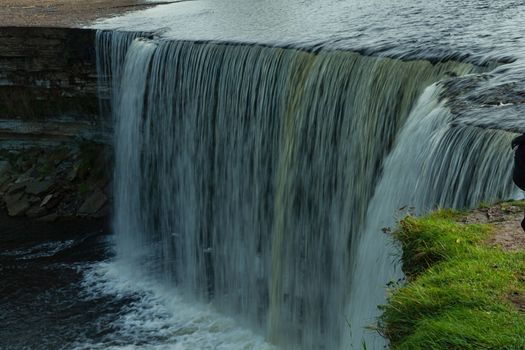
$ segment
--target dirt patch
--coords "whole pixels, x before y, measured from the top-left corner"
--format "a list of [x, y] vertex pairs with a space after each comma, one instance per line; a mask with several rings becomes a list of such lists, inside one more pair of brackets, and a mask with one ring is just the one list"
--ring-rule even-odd
[[521, 227], [521, 222], [524, 216], [524, 208], [520, 205], [514, 205], [513, 202], [499, 203], [489, 207], [474, 210], [461, 220], [461, 222], [468, 223], [491, 224], [495, 229], [493, 234], [486, 242], [489, 246], [498, 247], [506, 251], [513, 251], [525, 249], [525, 233]]
[[128, 11], [132, 11], [142, 9], [164, 3], [168, 3], [171, 1], [163, 1], [146, 3], [142, 0], [2, 0], [0, 7], [0, 16], [1, 22], [0, 26], [26, 26], [77, 27], [86, 25], [97, 19], [109, 17], [121, 14]]
[[508, 300], [511, 301], [514, 306], [521, 312], [525, 312], [525, 296], [517, 292], [515, 292], [508, 295]]

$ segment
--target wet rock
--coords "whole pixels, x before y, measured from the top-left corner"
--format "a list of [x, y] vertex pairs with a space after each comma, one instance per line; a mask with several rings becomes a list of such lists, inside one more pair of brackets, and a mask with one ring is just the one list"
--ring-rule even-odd
[[95, 186], [101, 189], [106, 193], [107, 187], [110, 183], [109, 179], [105, 177], [99, 179], [95, 182]]
[[4, 176], [11, 170], [11, 166], [9, 162], [7, 161], [0, 161], [0, 177]]
[[35, 195], [41, 195], [49, 191], [53, 185], [53, 181], [34, 181], [36, 182], [32, 182], [28, 183], [25, 189], [26, 193], [32, 194]]
[[33, 168], [28, 172], [29, 177], [33, 178], [37, 178], [41, 176], [39, 171]]
[[53, 194], [49, 194], [45, 196], [42, 201], [40, 205], [41, 207], [45, 207], [50, 201], [53, 197]]
[[2, 193], [6, 192], [7, 189], [10, 184], [10, 181], [11, 179], [9, 175], [5, 174], [5, 175], [0, 176], [0, 193]]
[[7, 189], [7, 194], [12, 194], [19, 193], [24, 191], [28, 182], [27, 180], [23, 180], [25, 181], [17, 182], [15, 180], [15, 183], [10, 184]]
[[63, 174], [67, 175], [71, 170], [73, 166], [73, 162], [69, 160], [65, 160], [56, 165], [55, 170], [57, 174], [59, 174], [63, 175]]
[[9, 193], [5, 195], [4, 200], [7, 206], [19, 200], [23, 195], [23, 193], [21, 192], [17, 192], [15, 193]]
[[111, 188], [108, 177], [108, 158], [100, 154], [99, 147], [89, 144], [82, 149], [69, 149], [65, 147], [52, 150], [32, 149], [22, 151], [16, 158], [12, 156], [14, 163], [8, 163], [0, 158], [0, 169], [6, 168], [10, 169], [3, 176], [0, 172], [0, 210], [9, 210], [6, 203], [10, 206], [12, 215], [25, 215], [32, 218], [40, 218], [49, 216], [48, 220], [56, 220], [49, 213], [54, 212], [59, 219], [68, 216], [102, 217], [106, 216], [110, 209], [109, 203], [112, 199], [110, 196]]
[[71, 182], [75, 180], [78, 176], [79, 169], [79, 165], [77, 164], [75, 164], [72, 168], [68, 175], [67, 176], [67, 180]]
[[27, 198], [21, 193], [17, 193], [13, 195], [9, 195], [5, 197], [5, 201], [9, 216], [23, 216], [30, 207], [30, 204]]
[[105, 194], [101, 190], [97, 188], [84, 202], [78, 211], [78, 216], [91, 216], [98, 212], [107, 202], [107, 198]]
[[40, 204], [41, 202], [41, 198], [37, 197], [38, 196], [29, 195], [27, 199], [31, 206], [33, 206], [35, 204]]
[[61, 201], [61, 196], [58, 194], [50, 194], [44, 198], [41, 204], [41, 206], [45, 206], [48, 209], [52, 209], [56, 207]]
[[41, 217], [47, 214], [47, 209], [38, 205], [32, 207], [26, 212], [26, 216], [30, 218], [36, 218]]

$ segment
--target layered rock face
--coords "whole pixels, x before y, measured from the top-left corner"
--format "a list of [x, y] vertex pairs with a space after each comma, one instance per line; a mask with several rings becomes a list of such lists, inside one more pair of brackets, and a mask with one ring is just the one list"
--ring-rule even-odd
[[95, 47], [95, 32], [91, 30], [52, 28], [23, 28], [7, 27], [0, 30], [0, 203], [11, 216], [25, 216], [47, 220], [75, 216], [99, 217], [108, 214], [107, 203], [110, 191], [109, 130], [99, 111]]
[[76, 138], [100, 139], [99, 134], [104, 133], [98, 111], [96, 59], [94, 45], [95, 31], [76, 29], [44, 28], [0, 28], [0, 148], [13, 148], [28, 143], [32, 146], [39, 144], [56, 144]]

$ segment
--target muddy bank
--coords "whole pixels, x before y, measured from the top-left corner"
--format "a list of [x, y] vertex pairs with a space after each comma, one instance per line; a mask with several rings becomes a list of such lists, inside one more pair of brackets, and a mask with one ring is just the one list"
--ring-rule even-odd
[[524, 201], [511, 201], [498, 203], [490, 206], [485, 205], [475, 210], [468, 212], [468, 214], [457, 220], [466, 224], [490, 224], [493, 229], [492, 233], [485, 242], [489, 246], [498, 248], [507, 251], [514, 251], [525, 250], [525, 233], [521, 227], [521, 221], [523, 220], [525, 207]]

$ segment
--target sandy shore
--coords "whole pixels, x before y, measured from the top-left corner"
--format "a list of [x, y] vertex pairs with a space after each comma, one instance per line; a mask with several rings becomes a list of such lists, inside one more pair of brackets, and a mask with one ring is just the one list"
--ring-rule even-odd
[[[88, 24], [96, 19], [109, 17], [121, 14], [128, 11], [138, 10], [149, 7], [157, 3], [152, 3], [144, 4], [144, 1], [138, 0], [0, 0], [0, 26], [41, 26], [64, 27], [79, 27]], [[161, 1], [158, 3], [165, 3], [165, 1]]]

